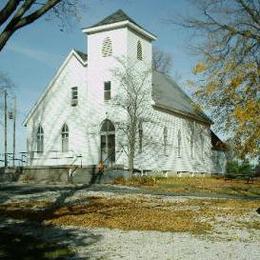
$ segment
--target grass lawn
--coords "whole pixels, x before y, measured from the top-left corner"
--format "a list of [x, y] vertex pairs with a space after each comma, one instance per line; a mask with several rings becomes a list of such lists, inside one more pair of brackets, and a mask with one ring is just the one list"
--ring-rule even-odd
[[249, 197], [253, 197], [260, 196], [260, 180], [257, 180], [253, 183], [248, 184], [245, 180], [232, 180], [226, 181], [222, 178], [204, 177], [171, 177], [167, 178], [161, 177], [134, 177], [128, 180], [121, 178], [116, 179], [114, 183], [124, 185], [131, 186], [140, 187], [154, 191], [163, 192], [168, 192], [184, 194], [206, 194], [214, 196], [215, 195], [232, 195], [240, 197], [243, 196]]

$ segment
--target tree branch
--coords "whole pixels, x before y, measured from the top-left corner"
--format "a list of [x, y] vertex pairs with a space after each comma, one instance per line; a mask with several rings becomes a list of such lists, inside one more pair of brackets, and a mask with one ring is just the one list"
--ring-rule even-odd
[[15, 11], [18, 6], [20, 2], [20, 0], [9, 0], [2, 10], [0, 12], [0, 26], [5, 22], [7, 21], [11, 14]]
[[242, 0], [236, 0], [244, 9], [251, 17], [255, 23], [258, 23], [256, 24], [260, 25], [260, 19], [259, 15], [255, 15], [255, 14], [251, 8]]
[[215, 20], [212, 16], [208, 14], [207, 10], [204, 10], [204, 14], [213, 22], [218, 26], [223, 29], [226, 30], [228, 30], [231, 34], [235, 35], [240, 35], [246, 38], [250, 38], [254, 39], [259, 42], [260, 42], [260, 36], [254, 34], [248, 30], [242, 31], [240, 31], [235, 28], [231, 26], [226, 24], [222, 24]]
[[[16, 30], [33, 22], [49, 11], [52, 8], [60, 2], [62, 0], [48, 0], [48, 2], [43, 6], [34, 12], [26, 16], [23, 15], [32, 7], [32, 5], [36, 3], [36, 0], [25, 0], [23, 4], [21, 6], [17, 11], [11, 20], [7, 25], [0, 35], [0, 51], [2, 50], [6, 43]], [[20, 3], [20, 0], [16, 0], [19, 1]]]
[[58, 4], [62, 0], [49, 0], [48, 3], [47, 3], [39, 9], [31, 14], [22, 18], [16, 25], [15, 28], [17, 29], [29, 24], [33, 22], [49, 11], [52, 8]]

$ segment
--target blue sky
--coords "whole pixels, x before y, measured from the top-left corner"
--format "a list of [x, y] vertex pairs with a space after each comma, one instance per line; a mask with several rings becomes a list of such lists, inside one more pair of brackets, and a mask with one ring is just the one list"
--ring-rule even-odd
[[[87, 0], [87, 9], [80, 13], [82, 18], [78, 25], [76, 23], [70, 31], [61, 32], [54, 21], [47, 22], [42, 19], [22, 29], [15, 34], [0, 53], [0, 71], [8, 74], [16, 86], [15, 91], [17, 98], [18, 107], [17, 140], [17, 151], [26, 151], [26, 128], [22, 126], [22, 122], [49, 82], [72, 48], [87, 52], [86, 38], [81, 29], [97, 22], [119, 9], [123, 10], [138, 23], [148, 30], [154, 33], [158, 38], [154, 45], [163, 50], [171, 54], [173, 58], [172, 76], [176, 78], [176, 74], [181, 76], [180, 83], [185, 83], [185, 81], [193, 78], [192, 72], [192, 68], [198, 60], [198, 57], [191, 55], [187, 43], [193, 40], [191, 33], [182, 28], [178, 28], [166, 22], [165, 19], [187, 14], [194, 12], [188, 1], [181, 0]], [[3, 150], [3, 131], [1, 123], [0, 126], [0, 154]], [[9, 142], [9, 150], [11, 151], [12, 144], [10, 138]], [[10, 136], [11, 138], [11, 127], [10, 129]], [[9, 128], [11, 123], [9, 120]], [[2, 114], [1, 119], [2, 124]]]

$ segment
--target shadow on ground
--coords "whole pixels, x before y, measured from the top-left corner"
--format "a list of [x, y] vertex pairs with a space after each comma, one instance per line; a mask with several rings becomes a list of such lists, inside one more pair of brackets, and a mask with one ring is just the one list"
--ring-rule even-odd
[[[97, 236], [86, 230], [82, 230], [63, 228], [57, 226], [45, 225], [43, 221], [54, 215], [55, 211], [66, 204], [65, 200], [74, 195], [74, 193], [89, 186], [74, 187], [70, 186], [58, 187], [54, 186], [48, 187], [49, 186], [34, 187], [30, 185], [26, 185], [22, 186], [18, 185], [8, 185], [5, 187], [1, 185], [0, 190], [3, 195], [0, 200], [0, 204], [13, 197], [17, 196], [29, 195], [27, 196], [53, 191], [58, 192], [58, 195], [52, 203], [46, 208], [41, 211], [33, 211], [32, 218], [23, 213], [23, 210], [19, 210], [17, 215], [9, 214], [10, 212], [3, 210], [1, 211], [0, 230], [0, 259], [64, 259], [68, 258], [85, 259], [93, 259], [92, 252], [87, 247], [102, 239], [102, 236]], [[84, 257], [82, 258], [78, 255], [78, 251], [80, 248], [84, 248]], [[15, 211], [11, 211], [11, 213], [15, 213]]]
[[[103, 238], [101, 236], [92, 234], [91, 232], [85, 230], [80, 232], [75, 229], [63, 229], [52, 226], [45, 226], [41, 224], [25, 221], [18, 223], [14, 221], [9, 221], [1, 219], [1, 223], [0, 232], [1, 233], [0, 240], [0, 259], [64, 259], [73, 257], [77, 259], [92, 259], [92, 252], [87, 248]], [[84, 258], [81, 258], [75, 248], [79, 249], [84, 247]]]

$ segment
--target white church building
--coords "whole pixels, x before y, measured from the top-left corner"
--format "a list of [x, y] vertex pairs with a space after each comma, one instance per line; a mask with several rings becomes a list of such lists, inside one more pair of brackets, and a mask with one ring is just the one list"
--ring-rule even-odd
[[122, 11], [118, 11], [92, 26], [82, 30], [87, 39], [88, 54], [73, 49], [58, 70], [46, 89], [29, 113], [24, 121], [24, 125], [27, 129], [27, 141], [28, 163], [31, 167], [42, 166], [59, 166], [80, 165], [84, 167], [97, 165], [100, 160], [104, 160], [109, 166], [128, 168], [127, 146], [126, 137], [118, 126], [120, 121], [125, 119], [125, 114], [110, 104], [120, 88], [120, 82], [113, 77], [112, 71], [119, 65], [118, 58], [123, 57], [134, 60], [142, 66], [151, 69], [147, 86], [147, 94], [150, 101], [147, 110], [153, 119], [153, 124], [144, 121], [137, 134], [137, 144], [134, 167], [140, 170], [203, 173], [223, 173], [225, 168], [225, 156], [222, 141], [209, 129], [213, 123], [203, 112], [196, 110], [191, 100], [170, 76], [152, 70], [152, 43], [156, 40], [156, 36], [139, 25]]

